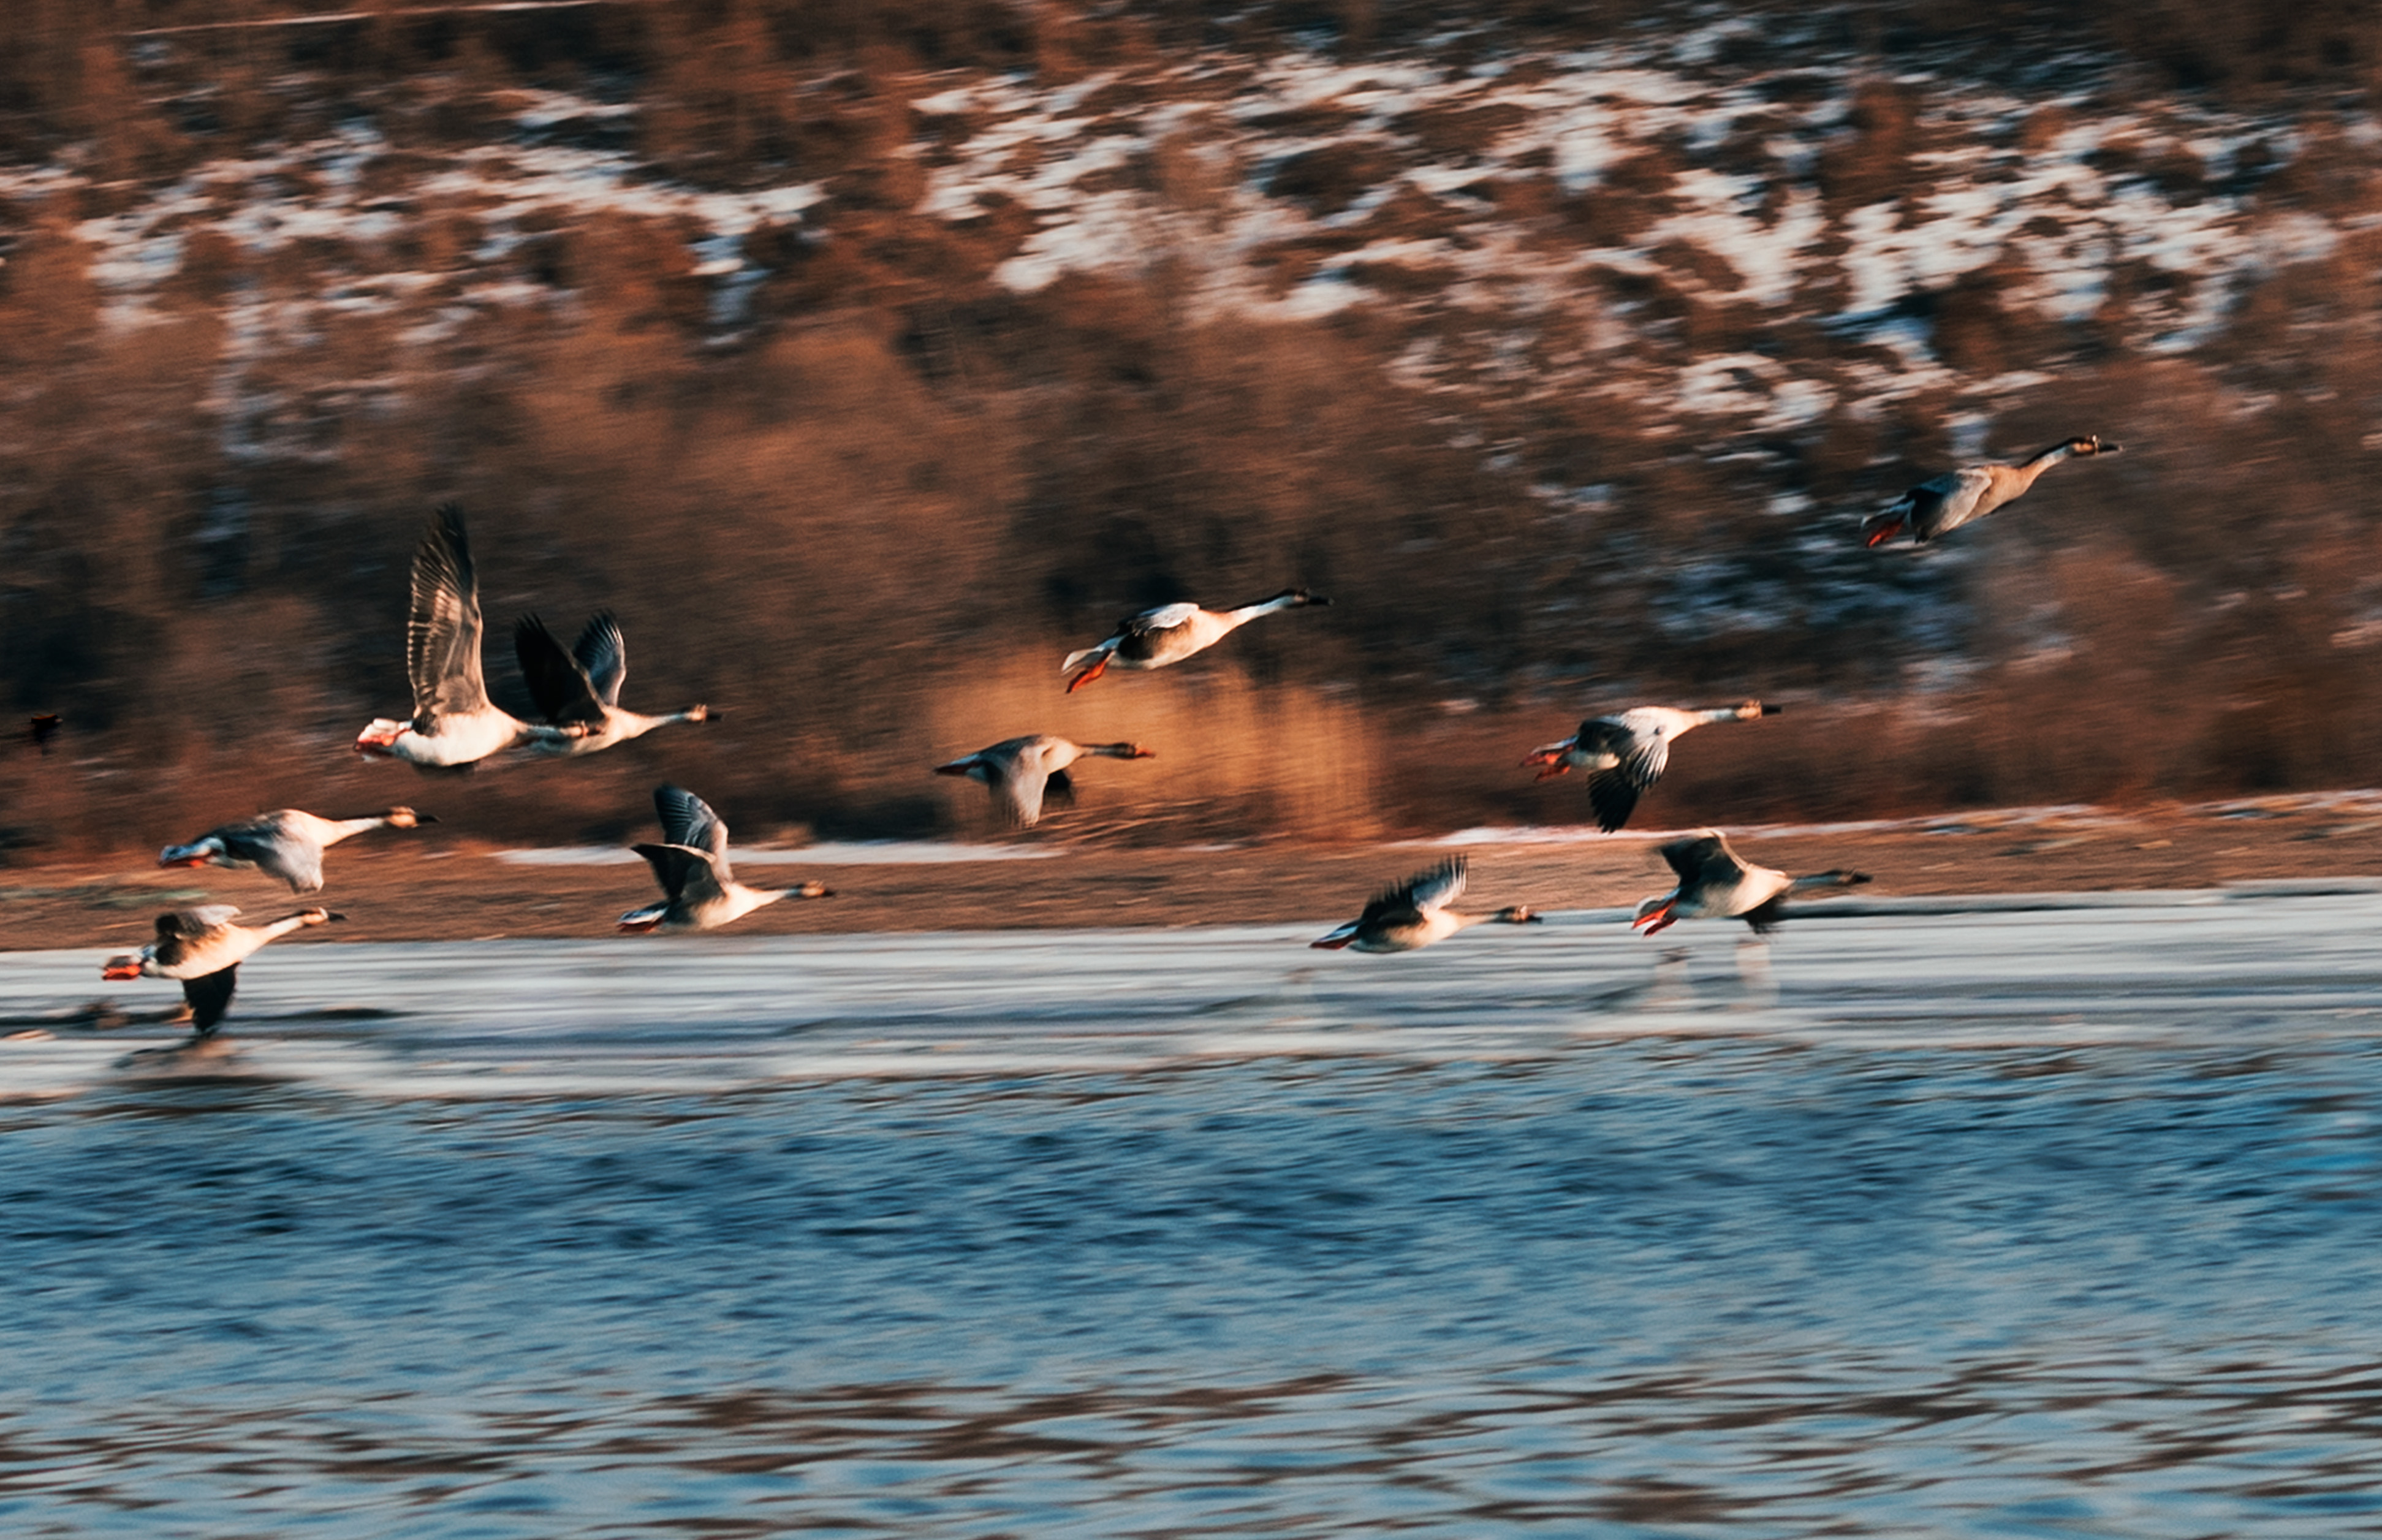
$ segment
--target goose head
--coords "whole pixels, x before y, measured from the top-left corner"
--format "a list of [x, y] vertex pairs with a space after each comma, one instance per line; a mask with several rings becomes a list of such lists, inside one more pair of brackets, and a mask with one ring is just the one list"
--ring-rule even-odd
[[419, 813], [411, 807], [399, 806], [391, 807], [383, 815], [387, 826], [394, 828], [413, 828], [423, 824], [434, 824], [438, 821], [434, 816]]
[[2122, 452], [2122, 446], [2116, 443], [2105, 442], [2096, 436], [2082, 436], [2069, 439], [2065, 447], [2071, 456], [2080, 457], [2096, 455], [2117, 454]]
[[1511, 906], [1496, 912], [1491, 918], [1493, 922], [1512, 924], [1542, 923], [1542, 917], [1526, 906]]
[[1764, 716], [1782, 714], [1783, 708], [1774, 704], [1766, 704], [1758, 700], [1748, 700], [1736, 708], [1735, 716], [1739, 720], [1756, 720]]
[[1536, 780], [1542, 781], [1567, 773], [1572, 767], [1565, 757], [1577, 745], [1577, 736], [1534, 749], [1521, 763], [1524, 767], [1536, 766], [1542, 767]]
[[1651, 935], [1676, 922], [1674, 912], [1676, 898], [1676, 894], [1648, 898], [1638, 905], [1631, 925], [1633, 929], [1645, 925], [1645, 934]]

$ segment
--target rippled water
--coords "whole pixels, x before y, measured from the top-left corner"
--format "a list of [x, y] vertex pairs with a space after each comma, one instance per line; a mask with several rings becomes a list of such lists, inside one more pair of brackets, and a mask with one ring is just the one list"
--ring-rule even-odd
[[[824, 1534], [924, 1535], [2335, 1535], [2382, 1531], [2382, 902], [2370, 895], [1792, 925], [1750, 978], [1725, 931], [1704, 930], [1679, 962], [1604, 922], [1472, 936], [1416, 958], [1311, 960], [1287, 930], [1066, 938], [828, 938], [659, 949], [287, 946], [251, 964], [225, 1056], [116, 1066], [122, 1038], [0, 1043], [0, 1085], [45, 1093], [0, 1107], [0, 1534], [505, 1536]], [[38, 1004], [88, 996], [82, 954], [0, 958], [0, 988]], [[621, 985], [645, 968], [711, 981], [679, 1022]], [[397, 1016], [313, 1017], [342, 979]]]

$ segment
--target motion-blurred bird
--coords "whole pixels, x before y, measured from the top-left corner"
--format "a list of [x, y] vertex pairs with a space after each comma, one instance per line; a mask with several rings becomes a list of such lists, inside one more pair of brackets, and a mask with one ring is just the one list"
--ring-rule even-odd
[[523, 742], [550, 746], [585, 733], [584, 724], [558, 727], [525, 723], [491, 704], [486, 694], [481, 656], [483, 625], [473, 561], [461, 512], [454, 504], [440, 506], [413, 557], [408, 644], [408, 671], [414, 699], [414, 714], [408, 721], [376, 718], [357, 738], [354, 748], [366, 756], [399, 758], [424, 770], [464, 768]]
[[1132, 614], [1118, 622], [1114, 634], [1095, 647], [1067, 654], [1062, 671], [1071, 675], [1066, 690], [1070, 694], [1099, 677], [1111, 666], [1133, 670], [1154, 670], [1178, 662], [1209, 647], [1251, 620], [1280, 610], [1308, 606], [1329, 606], [1332, 600], [1295, 587], [1261, 601], [1219, 612], [1185, 600]]
[[61, 727], [62, 720], [58, 713], [45, 712], [33, 715], [30, 718], [28, 735], [42, 755], [46, 756], [51, 753], [50, 743]]
[[1046, 803], [1062, 808], [1073, 806], [1075, 791], [1067, 769], [1086, 756], [1134, 759], [1156, 758], [1155, 752], [1130, 742], [1084, 745], [1053, 734], [1036, 734], [1006, 740], [932, 769], [936, 774], [968, 777], [988, 786], [994, 801], [1019, 826], [1031, 827], [1037, 822]]
[[215, 828], [189, 843], [164, 847], [157, 864], [162, 868], [214, 866], [236, 869], [257, 869], [286, 882], [294, 893], [314, 893], [324, 886], [323, 858], [325, 848], [356, 834], [380, 828], [410, 829], [438, 819], [406, 807], [393, 807], [380, 814], [329, 819], [293, 807], [263, 813], [249, 819]]
[[1982, 518], [2025, 493], [2046, 469], [2068, 459], [2120, 453], [2122, 446], [2088, 436], [2063, 440], [2014, 465], [1990, 462], [1963, 467], [1939, 475], [1909, 489], [1895, 503], [1863, 520], [1864, 545], [1872, 548], [1909, 529], [1915, 543], [1926, 543], [1965, 524]]
[[514, 647], [523, 676], [540, 714], [551, 724], [582, 726], [584, 735], [537, 741], [529, 745], [539, 754], [575, 756], [594, 753], [673, 722], [703, 722], [723, 714], [700, 704], [663, 716], [648, 716], [622, 709], [618, 704], [626, 671], [624, 637], [614, 615], [605, 610], [591, 618], [568, 653], [534, 614], [516, 622]]
[[1466, 860], [1455, 856], [1374, 896], [1357, 918], [1309, 944], [1313, 949], [1352, 949], [1371, 954], [1414, 951], [1480, 923], [1540, 923], [1540, 918], [1526, 906], [1512, 906], [1491, 914], [1460, 915], [1446, 907], [1463, 893], [1468, 874]]
[[1664, 773], [1671, 742], [1701, 724], [1780, 715], [1781, 707], [1750, 700], [1734, 707], [1700, 709], [1644, 706], [1585, 721], [1572, 737], [1534, 750], [1522, 763], [1543, 767], [1536, 779], [1543, 781], [1579, 768], [1588, 770], [1587, 788], [1598, 826], [1608, 833], [1623, 828], [1640, 796]]
[[160, 914], [155, 921], [156, 939], [136, 955], [117, 955], [102, 967], [102, 979], [116, 980], [142, 977], [178, 979], [192, 1012], [193, 1041], [210, 1036], [224, 1016], [234, 992], [238, 966], [264, 944], [296, 930], [338, 920], [344, 917], [315, 906], [253, 927], [232, 923], [239, 911], [232, 906], [210, 906]]
[[665, 901], [623, 913], [617, 924], [621, 931], [643, 932], [657, 930], [708, 930], [726, 925], [758, 908], [784, 899], [833, 897], [832, 891], [815, 880], [788, 890], [757, 890], [735, 881], [729, 859], [729, 829], [707, 804], [692, 793], [668, 782], [655, 790], [655, 800], [666, 844], [638, 844], [633, 850], [647, 861], [665, 895]]
[[1642, 900], [1631, 923], [1651, 936], [1682, 918], [1741, 918], [1759, 934], [1767, 934], [1781, 922], [1788, 894], [1858, 886], [1871, 881], [1869, 874], [1839, 869], [1801, 877], [1742, 861], [1717, 831], [1703, 830], [1693, 835], [1664, 844], [1659, 851], [1680, 879], [1672, 894]]

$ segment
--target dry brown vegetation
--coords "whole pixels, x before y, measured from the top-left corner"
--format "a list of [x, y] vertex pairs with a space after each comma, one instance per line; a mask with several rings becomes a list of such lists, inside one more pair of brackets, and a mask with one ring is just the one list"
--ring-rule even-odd
[[[1568, 785], [1533, 788], [1513, 761], [1591, 709], [1665, 697], [1785, 698], [1778, 721], [1699, 739], [1658, 794], [1670, 819], [1818, 817], [2371, 782], [2382, 729], [2382, 535], [2371, 489], [2382, 410], [2382, 237], [2370, 226], [2246, 293], [2216, 337], [2180, 355], [2131, 347], [2130, 323], [2174, 302], [2175, 277], [2143, 268], [2074, 327], [2020, 319], [1986, 269], [1929, 301], [1938, 352], [1963, 371], [2044, 370], [2049, 382], [1995, 423], [1995, 450], [2023, 450], [2087, 425], [2129, 442], [2123, 460], [2068, 469], [1944, 561], [1847, 551], [1815, 571], [1765, 501], [1793, 492], [1822, 511], [1869, 508], [1947, 453], [1943, 400], [1922, 394], [1771, 436], [1698, 442], [1610, 399], [1417, 389], [1388, 366], [1418, 338], [1481, 349], [1422, 269], [1369, 276], [1410, 304], [1300, 324], [1214, 314], [1193, 302], [1185, 260], [1014, 294], [989, 278], [1031, 227], [1014, 208], [953, 223], [913, 215], [936, 130], [908, 106], [935, 71], [992, 68], [1053, 82], [1181, 47], [1396, 49], [1447, 30], [1449, 6], [1365, 3], [1274, 5], [605, 4], [526, 13], [390, 4], [305, 26], [241, 26], [333, 7], [240, 0], [82, 6], [45, 0], [0, 18], [0, 156], [71, 173], [0, 208], [0, 675], [12, 710], [66, 715], [55, 755], [0, 754], [0, 844], [153, 844], [254, 806], [422, 803], [484, 838], [615, 838], [645, 830], [649, 786], [666, 774], [705, 791], [743, 832], [976, 831], [981, 794], [927, 778], [933, 760], [1030, 730], [1147, 741], [1160, 759], [1091, 770], [1077, 827], [1154, 840], [1283, 832], [1319, 839], [1580, 813]], [[431, 783], [346, 753], [358, 725], [400, 708], [405, 562], [429, 507], [453, 497], [473, 515], [500, 699], [514, 691], [502, 631], [527, 609], [563, 630], [608, 605], [628, 627], [632, 706], [710, 701], [731, 715], [591, 760]], [[505, 123], [506, 94], [532, 88], [633, 106], [613, 132], [662, 178], [723, 189], [796, 172], [827, 192], [801, 228], [756, 228], [743, 253], [763, 275], [728, 335], [684, 229], [632, 209], [528, 229], [496, 260], [518, 302], [466, 305], [491, 216], [428, 174]], [[2261, 198], [2330, 218], [2374, 210], [2372, 155], [2339, 129], [2341, 93], [2371, 92], [2382, 24], [2366, 7], [2170, 2], [2091, 21], [2091, 46], [2133, 61], [2135, 88], [2308, 105], [2292, 160], [2244, 168]], [[383, 236], [293, 240], [265, 260], [202, 231], [139, 326], [112, 326], [80, 226], [205, 165], [358, 115], [381, 136], [357, 174], [396, 215]], [[1056, 660], [1127, 610], [1180, 597], [1239, 602], [1294, 581], [1333, 595], [1334, 609], [1269, 620], [1188, 667], [1062, 696]], [[1716, 349], [1848, 363], [1858, 348], [1723, 299], [1735, 279], [1683, 249], [1611, 287], [1682, 363]], [[2053, 6], [2004, 3], [1853, 6], [1822, 25], [1832, 46], [2003, 60], [2068, 29]], [[1629, 240], [1679, 169], [1753, 147], [1665, 148], [1586, 200], [1525, 178], [1483, 191], [1549, 240]], [[1878, 86], [1815, 177], [1829, 199], [1872, 199], [1924, 148], [1912, 103]], [[1609, 36], [1684, 14], [1652, 2], [1568, 8], [1481, 0], [1470, 47]], [[1797, 617], [1786, 628], [1665, 628], [1688, 586], [1759, 588]], [[271, 302], [411, 275], [404, 304], [277, 331]], [[1958, 634], [1965, 671], [1922, 693], [1902, 671], [1914, 601]], [[1213, 171], [1162, 147], [1125, 172], [1198, 228]], [[1370, 173], [1326, 154], [1280, 168], [1280, 195], [1343, 206]], [[1551, 512], [1536, 484], [1606, 487], [1595, 520]], [[1497, 127], [1452, 117], [1410, 126], [1453, 156]], [[1430, 226], [1433, 210], [1390, 203], [1373, 231]], [[1327, 253], [1282, 250], [1285, 286]], [[2200, 167], [2160, 162], [2143, 172], [2190, 187]]]

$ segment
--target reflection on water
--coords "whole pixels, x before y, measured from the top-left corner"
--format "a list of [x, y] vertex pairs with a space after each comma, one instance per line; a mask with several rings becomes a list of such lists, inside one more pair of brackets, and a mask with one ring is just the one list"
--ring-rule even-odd
[[1310, 927], [1067, 934], [279, 947], [252, 965], [220, 1050], [120, 1060], [175, 1029], [77, 1029], [96, 954], [0, 954], [0, 993], [26, 1035], [1, 1042], [0, 1534], [514, 1537], [777, 1534], [942, 1535], [2329, 1535], [2382, 1531], [2378, 899], [2376, 894], [2143, 896], [1965, 916], [1916, 906], [1796, 921], [1766, 953], [1708, 927], [1669, 952], [1586, 915], [1393, 959], [1315, 958]]
[[0, 1335], [0, 1531], [29, 1534], [572, 1536], [711, 1534], [2342, 1534], [2382, 1527], [2382, 1230], [2375, 1126], [2382, 1058], [2364, 1039], [2287, 1030], [2138, 1042], [1873, 1051], [1738, 1037], [1585, 1041], [1513, 1064], [1268, 1059], [1141, 1072], [785, 1085], [719, 1094], [409, 1103], [241, 1080], [130, 1082], [71, 1100], [0, 1108], [0, 1262], [11, 1291]]

